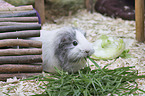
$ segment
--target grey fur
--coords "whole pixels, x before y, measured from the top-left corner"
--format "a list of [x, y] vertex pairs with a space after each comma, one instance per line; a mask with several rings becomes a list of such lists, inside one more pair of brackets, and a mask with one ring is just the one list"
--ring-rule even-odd
[[[62, 39], [55, 41], [59, 44], [56, 44], [55, 49], [55, 54], [58, 59], [60, 63], [61, 68], [65, 71], [69, 71], [66, 69], [70, 69], [68, 68], [70, 65], [69, 61], [70, 62], [77, 62], [73, 60], [70, 60], [68, 57], [69, 50], [70, 52], [71, 50], [72, 49], [76, 46], [73, 45], [73, 41], [77, 41], [75, 37], [76, 37], [76, 31], [74, 31], [79, 29], [76, 28], [72, 28], [69, 30], [63, 30], [66, 31], [58, 34], [58, 37]], [[79, 59], [78, 57], [77, 59]]]
[[[43, 67], [43, 71], [50, 72], [55, 72], [55, 68], [53, 67], [57, 67], [58, 69], [73, 73], [78, 71], [79, 69], [83, 68], [86, 64], [86, 57], [89, 56], [94, 53], [94, 51], [93, 47], [91, 43], [87, 41], [86, 37], [85, 39], [86, 34], [85, 32], [77, 28], [69, 27], [66, 27], [51, 31], [43, 31], [41, 32], [42, 42], [42, 49]], [[77, 43], [72, 43], [75, 41]]]

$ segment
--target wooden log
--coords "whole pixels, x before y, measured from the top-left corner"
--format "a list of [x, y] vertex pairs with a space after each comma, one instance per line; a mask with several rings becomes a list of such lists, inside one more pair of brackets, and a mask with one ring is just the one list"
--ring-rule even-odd
[[14, 46], [18, 46], [27, 47], [32, 47], [41, 48], [42, 44], [42, 42], [38, 41], [30, 40], [16, 39], [3, 39], [5, 40], [0, 40], [0, 47]]
[[29, 22], [31, 23], [23, 22], [0, 22], [0, 26], [4, 26], [17, 25], [35, 25], [36, 24], [37, 25], [39, 23], [35, 22]]
[[32, 73], [37, 72], [42, 72], [42, 65], [21, 65], [7, 64], [3, 64], [5, 65], [0, 65], [0, 73], [12, 73], [25, 72], [34, 72]]
[[38, 22], [38, 17], [12, 17], [10, 18], [0, 18], [0, 22]]
[[25, 31], [20, 31], [12, 32], [0, 33], [0, 39], [14, 39], [15, 38], [16, 40], [17, 36], [19, 38], [24, 38], [35, 37], [39, 37], [40, 35], [40, 30], [27, 30]]
[[0, 56], [10, 56], [23, 55], [41, 55], [42, 54], [42, 50], [40, 49], [0, 49]]
[[25, 77], [26, 77], [26, 78], [35, 76], [43, 74], [41, 72], [39, 73], [15, 73], [11, 74], [13, 73], [9, 74], [0, 74], [0, 81], [5, 81], [9, 78], [17, 77], [17, 78], [21, 79]]
[[36, 24], [38, 25], [34, 24], [36, 25], [21, 25], [7, 26], [1, 26], [0, 28], [0, 32], [6, 32], [11, 31], [15, 31], [28, 30], [40, 30], [41, 28], [41, 24]]
[[33, 6], [32, 5], [28, 5], [26, 6], [14, 7], [8, 7], [0, 8], [0, 11], [20, 11], [29, 10], [33, 10]]
[[145, 41], [144, 32], [144, 0], [135, 0], [135, 13], [136, 27], [136, 37], [137, 41], [141, 42]]
[[26, 10], [24, 11], [0, 11], [1, 16], [3, 14], [5, 14], [15, 13], [26, 12], [30, 10]]
[[15, 17], [25, 17], [32, 16], [30, 17], [36, 16], [36, 11], [34, 10], [31, 11], [24, 12], [18, 13], [13, 13], [0, 15], [0, 18]]
[[85, 3], [87, 10], [88, 11], [92, 13], [93, 13], [94, 9], [93, 2], [93, 0], [86, 0]]
[[41, 20], [41, 24], [44, 24], [45, 22], [45, 7], [44, 0], [35, 0], [35, 8], [38, 12], [40, 16]]
[[21, 56], [0, 56], [0, 64], [28, 64], [37, 63], [41, 63], [42, 62], [41, 55], [25, 55]]

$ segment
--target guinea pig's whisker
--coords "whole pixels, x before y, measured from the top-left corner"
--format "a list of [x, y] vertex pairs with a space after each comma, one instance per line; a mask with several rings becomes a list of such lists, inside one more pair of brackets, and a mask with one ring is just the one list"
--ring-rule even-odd
[[[66, 57], [66, 58], [62, 65], [63, 65], [62, 68], [63, 69], [67, 71], [72, 72], [74, 71], [74, 66], [81, 67], [79, 66], [83, 66], [79, 64], [83, 64], [79, 62], [83, 62], [86, 63], [83, 61], [87, 59], [84, 57], [82, 57], [82, 53], [80, 52], [76, 53], [78, 54], [74, 53], [70, 54], [69, 53], [68, 56], [66, 56], [67, 54], [65, 54], [64, 58], [65, 57]], [[73, 58], [69, 58], [69, 55], [71, 57], [75, 57]], [[83, 56], [84, 56], [84, 55], [83, 54]], [[67, 70], [68, 69], [70, 70]]]
[[[75, 53], [71, 53], [73, 54], [68, 54], [68, 60], [72, 61], [72, 58], [69, 57], [75, 57], [73, 60], [77, 57]], [[77, 55], [78, 55], [78, 54], [77, 53]]]
[[74, 57], [73, 62], [75, 62], [79, 60], [80, 60], [80, 56], [79, 58], [80, 53], [78, 54], [75, 56], [74, 55], [75, 59]]
[[74, 62], [79, 63], [82, 59], [82, 57], [80, 57], [80, 54], [78, 54], [73, 61]]
[[76, 63], [78, 63], [83, 59], [78, 59]]
[[65, 69], [67, 69], [68, 65], [69, 60], [68, 62], [67, 60], [62, 68]]

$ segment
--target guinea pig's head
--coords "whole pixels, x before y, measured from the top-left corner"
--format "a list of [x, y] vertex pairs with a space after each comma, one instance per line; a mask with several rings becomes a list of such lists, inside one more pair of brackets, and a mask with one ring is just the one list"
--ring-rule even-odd
[[55, 49], [55, 54], [58, 59], [61, 63], [62, 67], [67, 63], [67, 64], [70, 63], [75, 63], [79, 62], [84, 59], [88, 56], [92, 55], [94, 52], [94, 50], [92, 44], [89, 42], [88, 41], [85, 36], [86, 36], [86, 33], [83, 31], [77, 28], [69, 27], [65, 28], [62, 28], [58, 33], [57, 38], [59, 39], [56, 39], [55, 43], [59, 43], [54, 45], [56, 45], [54, 51]]

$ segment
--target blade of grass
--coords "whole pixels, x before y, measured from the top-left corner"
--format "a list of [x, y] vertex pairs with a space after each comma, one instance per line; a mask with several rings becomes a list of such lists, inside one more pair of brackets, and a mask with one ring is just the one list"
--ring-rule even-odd
[[[122, 96], [122, 94], [128, 95], [133, 93], [138, 90], [145, 93], [145, 91], [142, 90], [137, 88], [138, 85], [134, 86], [128, 84], [132, 83], [130, 84], [136, 84], [136, 81], [134, 80], [138, 79], [145, 78], [145, 75], [138, 76], [138, 71], [131, 69], [135, 67], [134, 66], [128, 67], [122, 67], [114, 69], [107, 69], [106, 67], [110, 65], [106, 65], [104, 68], [100, 69], [102, 68], [93, 60], [89, 57], [89, 59], [98, 69], [91, 70], [90, 67], [86, 67], [83, 69], [74, 74], [68, 74], [68, 73], [63, 71], [56, 68], [56, 74], [52, 74], [49, 76], [45, 75], [41, 76], [37, 76], [34, 78], [29, 79], [36, 79], [40, 81], [41, 82], [45, 82], [43, 86], [40, 87], [43, 89], [45, 89], [46, 90], [42, 93], [50, 96], [60, 96], [63, 94], [67, 96], [75, 96], [79, 95], [88, 96], [102, 96], [110, 94], [111, 96], [116, 95]], [[111, 62], [114, 63], [115, 61]], [[121, 93], [124, 92], [126, 93]]]
[[109, 64], [105, 65], [102, 69], [106, 69], [106, 67], [107, 67], [115, 62], [117, 59], [114, 60], [114, 61]]
[[105, 73], [101, 68], [94, 60], [89, 57], [88, 58], [93, 64], [94, 62], [94, 65], [98, 68], [104, 73]]

